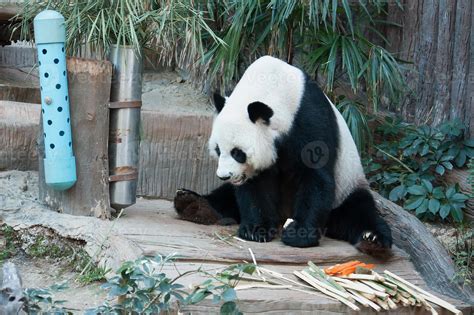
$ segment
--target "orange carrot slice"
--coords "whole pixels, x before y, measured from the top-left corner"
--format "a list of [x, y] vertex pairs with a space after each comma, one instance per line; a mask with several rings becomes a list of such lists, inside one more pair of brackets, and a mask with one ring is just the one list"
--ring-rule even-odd
[[338, 264], [334, 266], [327, 268], [324, 271], [328, 274], [335, 274], [345, 269], [346, 268], [351, 267], [357, 265], [361, 263], [361, 262], [356, 260], [354, 261], [350, 261], [342, 264]]

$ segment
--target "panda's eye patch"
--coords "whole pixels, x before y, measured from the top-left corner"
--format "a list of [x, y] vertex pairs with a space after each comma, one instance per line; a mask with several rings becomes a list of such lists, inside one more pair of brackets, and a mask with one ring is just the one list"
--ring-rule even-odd
[[220, 156], [221, 153], [218, 145], [217, 144], [215, 150], [217, 155]]
[[231, 151], [231, 155], [237, 162], [241, 163], [245, 163], [246, 161], [246, 155], [242, 150], [237, 148], [233, 148]]

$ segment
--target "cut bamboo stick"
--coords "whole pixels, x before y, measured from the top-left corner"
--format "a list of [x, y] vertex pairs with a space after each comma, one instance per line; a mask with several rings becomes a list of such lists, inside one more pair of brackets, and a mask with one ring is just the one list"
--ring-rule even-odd
[[317, 276], [322, 279], [326, 281], [330, 285], [341, 291], [345, 291], [345, 289], [339, 285], [336, 281], [333, 280], [331, 276], [326, 275], [326, 273], [312, 262], [308, 262], [309, 269], [309, 273], [313, 276]]
[[358, 280], [368, 286], [377, 291], [386, 293], [388, 291], [385, 288], [372, 281], [362, 280]]
[[352, 279], [357, 280], [362, 280], [377, 281], [382, 282], [386, 281], [385, 278], [377, 274], [371, 274], [373, 275], [365, 274], [356, 274], [355, 273], [345, 276], [341, 276], [340, 278]]
[[333, 277], [333, 279], [337, 281], [342, 287], [349, 286], [354, 290], [370, 294], [372, 294], [379, 297], [385, 300], [388, 296], [388, 294], [383, 292], [379, 292], [360, 282], [351, 281], [346, 279], [337, 277]]
[[356, 305], [350, 301], [343, 297], [326, 289], [321, 286], [315, 281], [313, 277], [308, 277], [302, 273], [294, 270], [294, 274], [299, 278], [311, 285], [318, 290], [338, 300], [348, 306], [352, 309], [356, 311], [360, 311], [360, 308]]
[[[428, 303], [421, 294], [414, 289], [410, 287], [402, 282], [395, 279], [388, 275], [387, 280], [395, 284], [401, 289], [405, 291], [410, 294], [412, 295], [410, 296], [412, 297], [407, 298], [409, 304], [411, 305], [411, 303], [410, 298], [414, 298], [415, 300], [415, 304], [419, 301], [428, 310], [430, 311], [432, 315], [436, 315], [438, 314], [431, 304]], [[400, 293], [404, 293], [401, 290]]]
[[376, 299], [376, 303], [385, 310], [387, 311], [390, 310], [390, 306], [389, 308], [388, 303], [380, 298], [377, 297]]
[[376, 296], [372, 294], [368, 294], [363, 292], [358, 291], [359, 293], [360, 294], [366, 298], [370, 300], [375, 301], [376, 297]]
[[269, 275], [281, 280], [283, 280], [298, 286], [303, 287], [307, 289], [313, 289], [313, 287], [303, 284], [299, 282], [286, 277], [282, 274], [259, 266], [258, 269], [263, 272], [269, 274]]
[[346, 292], [341, 290], [339, 290], [332, 286], [314, 277], [305, 270], [304, 269], [301, 273], [308, 277], [309, 278], [313, 278], [316, 283], [317, 281], [318, 285], [319, 285], [330, 291], [343, 297], [350, 300], [351, 296]]
[[290, 285], [275, 285], [259, 283], [253, 283], [251, 284], [244, 284], [238, 285], [233, 289], [238, 290], [243, 290], [256, 288], [275, 289], [289, 289], [293, 287]]
[[[351, 289], [348, 289], [348, 290], [356, 300], [358, 302], [365, 306], [369, 306], [371, 307], [378, 312], [382, 311], [381, 310], [381, 307], [372, 301], [368, 299], [362, 295], [358, 292]], [[358, 299], [360, 300], [357, 300]]]
[[368, 300], [362, 296], [358, 294], [357, 295], [357, 291], [353, 291], [353, 289], [351, 293], [351, 290], [347, 290], [347, 292], [349, 292], [352, 298], [357, 302], [361, 304], [366, 307], [369, 307], [369, 304], [367, 302]]
[[398, 276], [394, 274], [387, 270], [385, 270], [384, 273], [397, 280], [412, 288], [422, 294], [422, 295], [426, 300], [438, 305], [457, 315], [462, 315], [462, 312], [459, 310], [453, 305], [439, 298], [428, 292], [417, 286]]
[[398, 306], [396, 304], [391, 298], [387, 298], [387, 300], [386, 300], [389, 307], [389, 308], [393, 310], [398, 308]]

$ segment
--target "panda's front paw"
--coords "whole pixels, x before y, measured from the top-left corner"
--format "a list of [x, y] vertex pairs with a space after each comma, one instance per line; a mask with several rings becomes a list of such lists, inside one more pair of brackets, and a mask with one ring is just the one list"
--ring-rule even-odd
[[297, 221], [293, 221], [283, 230], [281, 239], [283, 243], [289, 246], [296, 247], [306, 247], [317, 246], [319, 245], [320, 233], [317, 228], [298, 223]]
[[179, 189], [176, 193], [174, 200], [174, 206], [176, 211], [181, 219], [201, 224], [209, 225], [218, 223], [222, 218], [212, 207], [204, 197], [192, 191], [185, 189]]
[[240, 224], [238, 231], [238, 236], [243, 239], [251, 241], [260, 242], [270, 242], [274, 237], [276, 233], [276, 229], [263, 226], [259, 225], [249, 224]]
[[184, 211], [189, 205], [195, 202], [201, 198], [201, 196], [195, 192], [187, 189], [181, 188], [176, 191], [176, 194], [174, 200], [174, 206], [177, 212], [180, 213]]

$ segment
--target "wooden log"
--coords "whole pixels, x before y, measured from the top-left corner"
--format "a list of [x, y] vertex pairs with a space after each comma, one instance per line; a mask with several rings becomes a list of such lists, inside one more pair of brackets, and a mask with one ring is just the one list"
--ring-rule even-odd
[[38, 137], [39, 147], [39, 194], [41, 200], [57, 211], [77, 215], [92, 215], [97, 217], [106, 218], [110, 217], [108, 154], [109, 111], [108, 107], [112, 69], [110, 62], [72, 58], [67, 61], [69, 89], [73, 149], [76, 160], [77, 176], [77, 182], [72, 188], [64, 192], [56, 191], [46, 186], [44, 179], [43, 159], [44, 155], [44, 147], [42, 131]]
[[26, 314], [22, 310], [26, 299], [23, 293], [21, 278], [15, 265], [10, 262], [6, 262], [3, 266], [3, 278], [0, 295], [0, 314], [4, 314], [8, 315], [13, 314]]
[[394, 243], [409, 254], [416, 268], [421, 274], [429, 287], [438, 292], [448, 296], [466, 301], [474, 301], [472, 289], [467, 286], [465, 287], [453, 281], [455, 274], [455, 268], [450, 256], [446, 250], [442, 245], [428, 230], [425, 225], [412, 214], [374, 192], [374, 196], [376, 200], [379, 210], [382, 216], [387, 222], [391, 226]]

